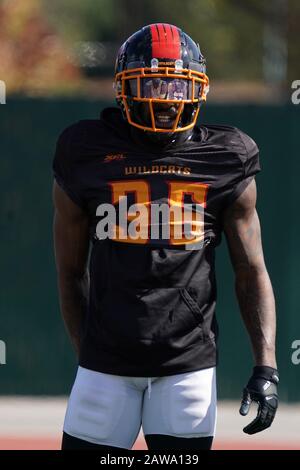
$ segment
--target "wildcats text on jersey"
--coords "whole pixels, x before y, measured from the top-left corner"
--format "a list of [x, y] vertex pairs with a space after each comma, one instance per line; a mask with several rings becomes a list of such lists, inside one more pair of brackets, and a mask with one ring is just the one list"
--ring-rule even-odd
[[126, 166], [125, 169], [125, 175], [136, 174], [170, 174], [183, 175], [187, 175], [191, 174], [191, 168], [171, 165], [153, 165], [151, 166]]

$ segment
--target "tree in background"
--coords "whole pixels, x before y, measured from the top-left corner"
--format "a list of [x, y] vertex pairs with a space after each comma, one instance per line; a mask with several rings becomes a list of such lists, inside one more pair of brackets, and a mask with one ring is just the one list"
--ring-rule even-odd
[[298, 25], [300, 21], [300, 2], [296, 0], [273, 0], [269, 3], [258, 0], [200, 0], [142, 0], [84, 0], [53, 0], [49, 2], [42, 0], [47, 12], [61, 32], [71, 42], [75, 40], [110, 42], [119, 44], [132, 33], [146, 24], [154, 22], [167, 22], [175, 24], [182, 28], [200, 43], [204, 53], [209, 59], [210, 73], [217, 79], [227, 79], [261, 80], [268, 79], [267, 63], [280, 60], [279, 67], [286, 67], [286, 71], [281, 78], [291, 80], [300, 75], [300, 62]]
[[262, 20], [232, 6], [230, 0], [185, 0], [184, 4], [181, 0], [145, 0], [141, 1], [133, 0], [84, 0], [53, 0], [49, 2], [43, 0], [44, 7], [51, 20], [70, 44], [76, 41], [97, 41], [119, 45], [129, 36], [144, 25], [156, 22], [166, 22], [176, 24], [199, 42], [204, 53], [209, 59], [209, 65], [210, 73], [217, 79], [233, 78], [233, 69], [236, 78], [261, 79], [262, 29]]
[[300, 21], [300, 0], [274, 0], [267, 2], [256, 0], [187, 0], [86, 0], [0, 0], [1, 15], [0, 20], [0, 65], [5, 72], [5, 79], [11, 84], [11, 89], [51, 89], [66, 90], [74, 88], [89, 89], [93, 86], [92, 81], [83, 81], [84, 76], [104, 77], [112, 74], [117, 47], [129, 36], [144, 25], [154, 22], [166, 22], [176, 24], [198, 41], [207, 60], [209, 75], [213, 80], [234, 83], [267, 83], [278, 88], [279, 92], [289, 89], [291, 81], [300, 78], [300, 56], [298, 44], [298, 25]]
[[5, 80], [8, 93], [16, 93], [25, 91], [30, 94], [57, 93], [57, 91], [70, 92], [80, 86], [80, 72], [68, 59], [68, 51], [64, 43], [48, 22], [39, 0], [7, 0], [0, 3], [0, 78]]

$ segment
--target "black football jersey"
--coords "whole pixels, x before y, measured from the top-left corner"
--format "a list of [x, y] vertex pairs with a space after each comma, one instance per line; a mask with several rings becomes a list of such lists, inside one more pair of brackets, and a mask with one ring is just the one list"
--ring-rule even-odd
[[[195, 128], [190, 140], [171, 147], [149, 147], [135, 142], [131, 137], [130, 128], [117, 108], [108, 108], [103, 111], [99, 120], [83, 120], [69, 127], [59, 136], [53, 165], [55, 179], [68, 196], [89, 215], [91, 247], [89, 268], [90, 274], [90, 288], [89, 303], [84, 322], [79, 363], [82, 367], [111, 374], [134, 376], [164, 376], [216, 366], [217, 358], [216, 286], [214, 261], [216, 246], [220, 243], [222, 230], [222, 213], [243, 191], [256, 173], [260, 170], [258, 148], [252, 139], [235, 127], [204, 125]], [[152, 219], [153, 204], [183, 208], [184, 204], [189, 204], [192, 212], [197, 206], [199, 214], [196, 237], [192, 240], [184, 234], [175, 237], [175, 218]], [[119, 217], [121, 198], [126, 196], [126, 207], [142, 203], [148, 212], [148, 224], [143, 238], [123, 236]], [[102, 236], [105, 207], [115, 208], [114, 230], [106, 238]], [[128, 225], [134, 219], [129, 210], [126, 221]], [[169, 222], [169, 231], [163, 232]]]

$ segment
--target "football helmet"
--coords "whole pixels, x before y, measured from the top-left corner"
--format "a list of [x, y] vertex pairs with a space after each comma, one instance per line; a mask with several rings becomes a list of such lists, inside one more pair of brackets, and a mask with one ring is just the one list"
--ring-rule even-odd
[[209, 81], [206, 71], [205, 59], [201, 52], [199, 47], [187, 34], [177, 27], [172, 25], [159, 23], [146, 26], [129, 37], [121, 47], [117, 56], [115, 70], [115, 83], [116, 99], [122, 110], [125, 118], [129, 124], [137, 128], [153, 133], [173, 133], [185, 131], [193, 128], [196, 123], [200, 105], [206, 98], [209, 88]]

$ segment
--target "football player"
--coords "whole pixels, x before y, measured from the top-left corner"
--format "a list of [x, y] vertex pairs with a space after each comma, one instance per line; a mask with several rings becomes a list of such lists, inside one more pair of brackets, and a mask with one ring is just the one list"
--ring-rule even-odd
[[[258, 404], [257, 417], [243, 429], [250, 435], [270, 427], [276, 412], [278, 375], [275, 354], [275, 309], [273, 291], [264, 260], [256, 202], [255, 174], [260, 170], [258, 148], [254, 141], [239, 129], [227, 126], [196, 124], [200, 106], [206, 100], [209, 84], [204, 58], [198, 45], [178, 27], [167, 24], [151, 24], [136, 32], [122, 46], [116, 59], [115, 82], [116, 98], [119, 108], [104, 108], [100, 119], [80, 121], [65, 129], [59, 137], [54, 161], [55, 249], [61, 312], [78, 357], [77, 375], [69, 400], [65, 419], [62, 449], [131, 449], [142, 427], [148, 447], [155, 450], [182, 449], [211, 449], [216, 424], [216, 376], [218, 328], [215, 313], [216, 300], [215, 253], [223, 231], [226, 237], [235, 273], [236, 291], [242, 317], [252, 343], [254, 363], [252, 375], [244, 389], [240, 413], [246, 415], [253, 400]], [[163, 87], [174, 91], [168, 97], [162, 96]]]

